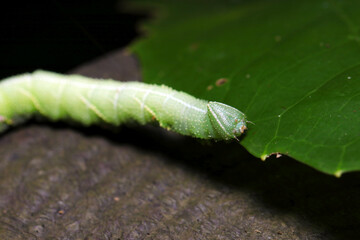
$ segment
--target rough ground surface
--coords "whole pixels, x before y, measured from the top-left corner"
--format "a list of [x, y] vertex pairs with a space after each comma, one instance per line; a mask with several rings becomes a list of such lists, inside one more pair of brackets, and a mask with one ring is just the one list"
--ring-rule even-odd
[[[265, 163], [251, 156], [236, 143], [222, 143], [210, 144], [172, 134], [156, 127], [123, 127], [116, 133], [107, 129], [72, 127], [65, 124], [31, 123], [7, 132], [0, 136], [0, 239], [232, 239], [358, 239], [360, 235], [360, 173], [346, 174], [340, 179], [325, 175], [285, 157], [269, 159]], [[139, 79], [138, 67], [134, 58], [120, 51], [73, 70], [76, 72], [95, 77], [111, 77], [121, 80], [129, 79], [134, 80]]]

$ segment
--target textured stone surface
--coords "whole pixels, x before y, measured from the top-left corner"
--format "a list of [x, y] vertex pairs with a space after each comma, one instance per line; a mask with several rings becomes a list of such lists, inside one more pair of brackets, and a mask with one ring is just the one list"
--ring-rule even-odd
[[[360, 175], [356, 173], [348, 174], [339, 179], [319, 173], [286, 157], [268, 159], [265, 163], [251, 156], [236, 143], [206, 143], [172, 134], [156, 127], [123, 127], [118, 132], [97, 128], [72, 127], [66, 124], [37, 123], [33, 122], [2, 134], [0, 140], [0, 239], [286, 239], [357, 239], [360, 235], [360, 194]], [[95, 77], [110, 77], [122, 80], [138, 80], [140, 75], [135, 59], [121, 50], [72, 71]]]

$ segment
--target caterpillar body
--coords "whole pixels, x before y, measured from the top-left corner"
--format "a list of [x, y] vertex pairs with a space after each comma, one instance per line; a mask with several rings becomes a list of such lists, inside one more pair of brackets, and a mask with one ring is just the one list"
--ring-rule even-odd
[[132, 121], [144, 124], [156, 121], [160, 126], [181, 134], [203, 139], [213, 139], [220, 140], [237, 139], [246, 129], [246, 116], [238, 110], [222, 103], [198, 99], [186, 93], [174, 90], [168, 87], [135, 82], [124, 83], [111, 80], [97, 80], [77, 75], [64, 75], [39, 70], [32, 73], [23, 74], [5, 79], [0, 83], [0, 131], [35, 114], [39, 114], [54, 121], [70, 119], [86, 125], [101, 123], [107, 123], [117, 126]]

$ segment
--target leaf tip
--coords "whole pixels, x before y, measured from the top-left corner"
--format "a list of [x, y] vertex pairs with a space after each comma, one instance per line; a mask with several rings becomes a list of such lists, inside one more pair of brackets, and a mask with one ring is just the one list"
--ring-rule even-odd
[[261, 160], [264, 161], [270, 156], [266, 154], [264, 154], [260, 156]]
[[340, 178], [343, 172], [344, 171], [339, 170], [334, 173], [335, 177]]

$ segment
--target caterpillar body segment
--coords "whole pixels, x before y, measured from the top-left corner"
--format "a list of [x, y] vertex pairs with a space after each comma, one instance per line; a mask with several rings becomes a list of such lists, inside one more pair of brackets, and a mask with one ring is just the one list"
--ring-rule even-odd
[[135, 82], [121, 82], [110, 80], [98, 80], [76, 75], [64, 75], [38, 70], [33, 73], [23, 74], [5, 79], [0, 82], [0, 131], [5, 129], [8, 125], [13, 125], [34, 115], [39, 114], [54, 121], [71, 119], [85, 125], [105, 123], [117, 126], [132, 121], [145, 124], [156, 121], [163, 127], [181, 134], [203, 139], [226, 140], [236, 138], [245, 131], [247, 122], [246, 117], [242, 112], [225, 104], [198, 99], [186, 93], [174, 90], [169, 87]]

